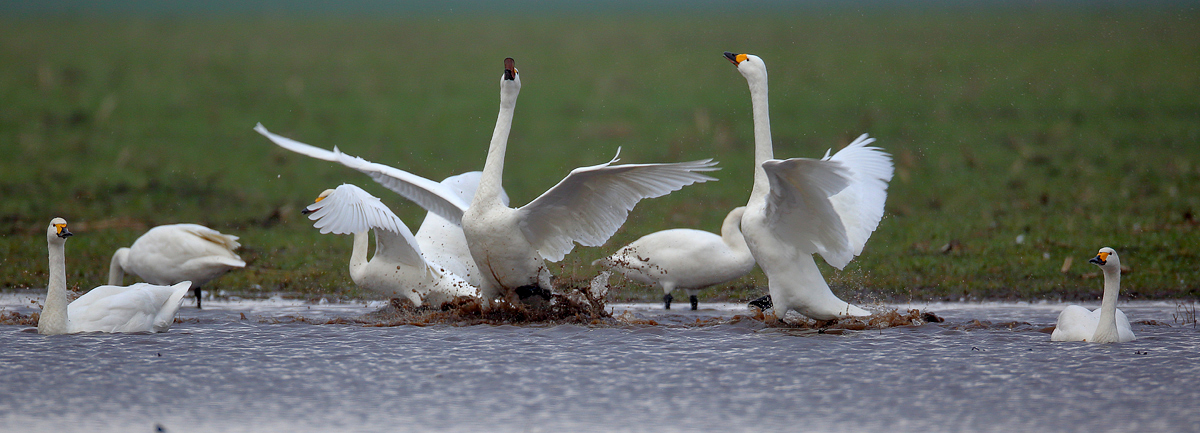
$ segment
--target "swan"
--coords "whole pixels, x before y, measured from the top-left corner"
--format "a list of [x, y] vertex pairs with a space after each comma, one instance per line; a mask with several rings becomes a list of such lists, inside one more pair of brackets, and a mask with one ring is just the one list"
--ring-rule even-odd
[[811, 255], [818, 252], [828, 264], [840, 269], [860, 253], [882, 218], [887, 186], [893, 175], [893, 167], [890, 156], [880, 148], [867, 146], [875, 140], [863, 134], [836, 154], [819, 159], [797, 158], [782, 160], [774, 159], [769, 118], [767, 74], [765, 63], [758, 56], [725, 52], [725, 56], [747, 80], [751, 94], [755, 143], [755, 171], [752, 191], [741, 221], [742, 231], [752, 255], [768, 278], [769, 291], [776, 316], [782, 318], [790, 309], [816, 320], [828, 320], [850, 316], [868, 316], [870, 312], [841, 300], [833, 294]]
[[125, 287], [109, 285], [96, 287], [72, 302], [67, 301], [65, 261], [65, 248], [66, 238], [73, 235], [67, 228], [67, 222], [61, 218], [53, 218], [47, 230], [49, 257], [49, 278], [46, 298], [38, 323], [38, 334], [54, 335], [68, 333], [93, 332], [166, 332], [171, 325], [183, 299], [188, 293], [191, 282], [185, 281], [169, 286], [140, 283]]
[[[477, 266], [471, 255], [466, 239], [460, 226], [432, 212], [428, 212], [424, 220], [415, 235], [418, 244], [425, 258], [431, 262], [440, 264], [445, 270], [463, 278], [473, 287], [479, 287], [483, 282]], [[444, 186], [450, 188], [465, 202], [469, 202], [474, 195], [479, 183], [481, 172], [473, 171], [449, 177], [440, 182]], [[501, 200], [506, 206], [509, 202], [509, 198], [502, 189]]]
[[1121, 270], [1119, 256], [1112, 248], [1104, 247], [1089, 262], [1100, 266], [1104, 276], [1104, 289], [1100, 308], [1090, 311], [1080, 306], [1074, 305], [1067, 306], [1058, 316], [1055, 329], [1051, 336], [1051, 341], [1085, 341], [1099, 343], [1129, 342], [1136, 339], [1126, 315], [1115, 306], [1119, 295]]
[[191, 280], [197, 308], [201, 308], [201, 286], [233, 269], [245, 267], [246, 263], [234, 252], [240, 245], [237, 241], [238, 237], [221, 233], [205, 226], [194, 224], [173, 224], [154, 227], [141, 236], [129, 247], [120, 248], [114, 253], [110, 265], [108, 284], [116, 286], [122, 285], [126, 273], [136, 275], [148, 283], [160, 285], [169, 285]]
[[722, 225], [721, 235], [694, 229], [670, 229], [649, 234], [623, 247], [610, 256], [596, 260], [593, 264], [620, 271], [628, 278], [647, 284], [660, 286], [664, 293], [663, 300], [665, 309], [669, 309], [673, 299], [671, 292], [678, 287], [688, 292], [692, 310], [696, 310], [698, 305], [697, 293], [704, 288], [734, 280], [748, 274], [754, 267], [755, 261], [740, 230], [740, 223], [746, 207], [738, 207], [728, 213]]
[[[602, 164], [574, 169], [556, 185], [528, 204], [514, 210], [501, 202], [500, 195], [507, 143], [516, 102], [521, 86], [520, 76], [512, 58], [506, 58], [501, 79], [500, 109], [477, 191], [470, 205], [461, 216], [461, 224], [472, 255], [484, 278], [480, 288], [486, 300], [502, 297], [512, 304], [536, 294], [546, 298], [552, 290], [549, 272], [543, 261], [558, 262], [573, 249], [575, 243], [587, 246], [599, 246], [606, 242], [625, 221], [630, 210], [642, 199], [662, 196], [691, 184], [715, 179], [702, 173], [717, 170], [711, 159], [679, 163], [613, 165], [618, 158]], [[523, 163], [522, 168], [532, 168]]]
[[[403, 296], [419, 306], [425, 304], [437, 307], [460, 296], [478, 297], [478, 290], [459, 276], [446, 271], [444, 267], [426, 259], [409, 228], [380, 200], [355, 185], [344, 184], [334, 189], [325, 190], [304, 211], [323, 234], [353, 234], [354, 242], [349, 267], [351, 277], [357, 286], [392, 297]], [[367, 260], [368, 230], [374, 231], [376, 248], [373, 256]]]
[[[318, 159], [339, 163], [367, 174], [382, 185], [428, 209], [434, 206], [454, 211], [429, 211], [415, 236], [426, 258], [441, 265], [448, 271], [465, 279], [472, 286], [477, 287], [482, 284], [482, 278], [468, 248], [460, 226], [461, 210], [467, 207], [478, 186], [481, 172], [474, 171], [448, 177], [440, 182], [435, 182], [399, 169], [342, 153], [336, 146], [332, 152], [272, 133], [260, 123], [253, 129], [282, 148]], [[499, 199], [507, 206], [509, 198], [502, 188]], [[441, 215], [450, 215], [449, 220]]]

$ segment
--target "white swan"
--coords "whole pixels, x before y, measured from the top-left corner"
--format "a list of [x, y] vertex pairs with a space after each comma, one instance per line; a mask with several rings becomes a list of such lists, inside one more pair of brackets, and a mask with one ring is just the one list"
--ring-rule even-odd
[[164, 332], [168, 330], [191, 283], [186, 281], [170, 286], [162, 286], [140, 283], [125, 287], [107, 285], [97, 287], [68, 304], [66, 288], [65, 255], [66, 238], [72, 235], [64, 218], [53, 218], [47, 230], [49, 257], [49, 278], [46, 298], [38, 323], [38, 333], [50, 335], [85, 332]]
[[130, 273], [149, 283], [159, 285], [170, 285], [185, 281], [191, 281], [198, 309], [201, 305], [201, 286], [233, 269], [245, 267], [246, 263], [234, 252], [240, 245], [237, 236], [227, 235], [207, 227], [195, 224], [174, 224], [154, 227], [141, 236], [129, 247], [120, 248], [114, 253], [110, 265], [108, 284], [118, 286], [123, 284], [125, 273]]
[[748, 274], [754, 267], [755, 261], [740, 230], [740, 226], [745, 207], [738, 207], [729, 212], [722, 225], [721, 235], [694, 229], [673, 229], [656, 232], [645, 236], [620, 249], [610, 256], [594, 261], [592, 265], [600, 265], [620, 271], [628, 278], [647, 284], [656, 285], [663, 289], [664, 308], [668, 310], [673, 299], [671, 292], [677, 288], [685, 289], [689, 296], [692, 310], [696, 310], [698, 303], [697, 293], [704, 288], [734, 280]]
[[[460, 225], [461, 213], [472, 199], [478, 186], [481, 172], [473, 171], [449, 177], [438, 183], [390, 166], [376, 163], [342, 153], [336, 146], [331, 152], [269, 132], [263, 125], [259, 124], [253, 129], [281, 147], [314, 158], [339, 163], [367, 174], [382, 185], [428, 209], [441, 208], [441, 212], [429, 211], [416, 234], [416, 238], [426, 258], [443, 266], [447, 270], [463, 278], [474, 287], [482, 285], [482, 278], [468, 248]], [[508, 205], [508, 195], [501, 189], [500, 196], [502, 203]]]
[[[417, 241], [425, 258], [429, 261], [440, 265], [447, 271], [465, 279], [473, 287], [479, 287], [483, 282], [477, 266], [471, 255], [466, 239], [460, 226], [432, 212], [428, 212], [424, 220], [415, 235]], [[445, 178], [440, 184], [452, 189], [465, 202], [469, 202], [473, 197], [478, 186], [481, 174], [478, 170]], [[509, 202], [508, 196], [501, 190], [501, 200], [506, 206]]]
[[1080, 306], [1074, 305], [1067, 306], [1058, 316], [1056, 327], [1051, 336], [1051, 341], [1084, 341], [1100, 343], [1128, 342], [1136, 339], [1126, 315], [1115, 306], [1119, 295], [1121, 270], [1119, 256], [1112, 248], [1104, 247], [1089, 262], [1100, 266], [1104, 276], [1104, 289], [1100, 308], [1090, 311]]
[[[360, 287], [392, 297], [403, 296], [417, 305], [426, 304], [437, 307], [460, 296], [478, 297], [478, 290], [460, 277], [447, 271], [441, 265], [426, 260], [416, 240], [406, 225], [380, 200], [355, 185], [344, 184], [334, 189], [326, 190], [304, 211], [322, 233], [353, 234], [354, 242], [349, 268], [352, 280]], [[375, 254], [368, 261], [368, 229], [375, 233]]]
[[861, 252], [866, 242], [882, 218], [887, 186], [894, 172], [890, 156], [879, 148], [866, 146], [874, 141], [863, 134], [836, 154], [819, 159], [795, 158], [784, 160], [774, 159], [769, 117], [766, 64], [758, 56], [725, 52], [726, 56], [747, 80], [752, 98], [755, 144], [755, 173], [751, 196], [741, 222], [742, 231], [755, 260], [767, 276], [775, 315], [781, 319], [790, 309], [817, 320], [827, 320], [849, 316], [867, 316], [870, 312], [843, 301], [833, 294], [811, 255], [818, 252], [830, 265], [840, 269]]
[[691, 184], [715, 179], [702, 173], [716, 169], [710, 159], [682, 163], [613, 165], [617, 158], [607, 163], [575, 169], [555, 186], [525, 206], [514, 209], [503, 204], [500, 195], [507, 142], [516, 102], [521, 86], [520, 77], [512, 59], [508, 57], [501, 80], [500, 109], [478, 189], [469, 207], [462, 216], [462, 227], [472, 254], [484, 278], [480, 288], [486, 300], [503, 297], [512, 303], [537, 293], [545, 298], [552, 289], [545, 260], [557, 262], [573, 249], [575, 242], [587, 246], [600, 246], [624, 223], [630, 210], [642, 199], [661, 196]]

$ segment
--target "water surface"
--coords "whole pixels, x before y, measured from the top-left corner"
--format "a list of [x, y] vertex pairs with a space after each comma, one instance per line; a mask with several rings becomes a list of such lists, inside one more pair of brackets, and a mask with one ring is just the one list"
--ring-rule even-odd
[[[276, 299], [266, 302], [207, 302], [205, 311], [183, 308], [183, 321], [164, 334], [42, 336], [26, 326], [0, 326], [0, 431], [153, 431], [157, 425], [171, 432], [212, 431], [667, 431], [1089, 431], [1194, 431], [1199, 427], [1200, 330], [1172, 321], [1173, 303], [1140, 303], [1121, 306], [1133, 321], [1154, 320], [1164, 324], [1134, 324], [1139, 340], [1122, 344], [1052, 343], [1042, 329], [1052, 325], [1061, 304], [947, 304], [917, 305], [947, 319], [945, 323], [825, 335], [766, 328], [756, 321], [700, 327], [683, 326], [698, 319], [748, 313], [739, 305], [706, 305], [709, 310], [663, 312], [658, 305], [615, 305], [662, 324], [592, 328], [579, 326], [397, 326], [315, 325], [291, 320], [295, 316], [320, 320], [361, 315], [381, 304], [312, 305]], [[28, 302], [9, 295], [0, 298], [1, 310], [31, 312]]]

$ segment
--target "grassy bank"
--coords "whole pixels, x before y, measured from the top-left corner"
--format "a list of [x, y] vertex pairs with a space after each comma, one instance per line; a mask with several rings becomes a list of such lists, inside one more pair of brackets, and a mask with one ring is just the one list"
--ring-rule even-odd
[[[291, 292], [311, 296], [362, 297], [346, 274], [350, 238], [319, 234], [297, 213], [323, 189], [351, 181], [381, 197], [414, 229], [424, 213], [356, 172], [280, 150], [250, 130], [257, 121], [282, 134], [437, 178], [481, 168], [496, 111], [501, 58], [516, 57], [524, 83], [510, 142], [505, 185], [515, 204], [526, 204], [576, 166], [606, 162], [620, 145], [625, 162], [673, 161], [713, 157], [721, 162], [720, 180], [642, 203], [605, 248], [576, 248], [558, 272], [566, 280], [585, 280], [596, 273], [587, 263], [649, 232], [677, 226], [716, 230], [728, 209], [746, 202], [751, 182], [752, 129], [747, 84], [720, 53], [727, 50], [760, 54], [769, 64], [776, 155], [816, 157], [866, 131], [895, 156], [897, 171], [887, 203], [887, 215], [862, 256], [841, 272], [824, 268], [837, 292], [860, 299], [1095, 299], [1101, 282], [1086, 260], [1102, 245], [1116, 248], [1131, 271], [1123, 280], [1126, 294], [1135, 299], [1194, 298], [1200, 295], [1200, 30], [1197, 11], [1087, 9], [1081, 8], [873, 12], [824, 10], [785, 16], [537, 18], [202, 18], [0, 19], [0, 169], [0, 288], [45, 287], [44, 227], [54, 215], [69, 219], [76, 234], [68, 247], [68, 284], [86, 288], [102, 283], [111, 253], [153, 225], [192, 221], [241, 236], [249, 268], [216, 280], [210, 288], [245, 293]], [[707, 291], [704, 298], [748, 299], [765, 293], [765, 278], [758, 272], [723, 289]], [[621, 293], [628, 299], [657, 299], [661, 294], [632, 286]]]

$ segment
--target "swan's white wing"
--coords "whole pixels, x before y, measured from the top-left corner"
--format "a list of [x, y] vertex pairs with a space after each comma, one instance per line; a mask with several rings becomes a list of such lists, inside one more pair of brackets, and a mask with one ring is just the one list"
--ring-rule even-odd
[[894, 168], [889, 154], [877, 147], [867, 146], [875, 141], [865, 133], [830, 158], [827, 153], [824, 159], [840, 162], [849, 170], [849, 185], [844, 189], [829, 199], [845, 227], [851, 255], [822, 255], [828, 263], [840, 269], [844, 267], [854, 256], [860, 255], [867, 241], [882, 219], [887, 192], [888, 182], [893, 178]]
[[[481, 179], [482, 172], [478, 171], [471, 171], [445, 178], [439, 183], [449, 188], [461, 199], [468, 204], [472, 201]], [[508, 206], [510, 202], [509, 198], [503, 188], [500, 189], [500, 199], [503, 205]]]
[[662, 196], [691, 184], [716, 179], [701, 172], [718, 170], [710, 159], [678, 163], [612, 165], [616, 158], [609, 162], [593, 166], [576, 168], [558, 184], [533, 201], [517, 210], [521, 213], [521, 230], [543, 258], [556, 263], [574, 248], [574, 241], [587, 246], [599, 246], [605, 243], [625, 221], [629, 212], [642, 199]]
[[850, 256], [845, 226], [830, 200], [831, 196], [845, 189], [849, 182], [849, 172], [843, 164], [836, 161], [793, 158], [785, 160], [767, 160], [762, 164], [770, 184], [770, 193], [766, 200], [766, 221], [774, 235], [787, 244], [806, 254], [819, 253], [832, 265], [831, 257]]
[[371, 162], [361, 158], [344, 154], [336, 148], [332, 151], [322, 149], [271, 133], [260, 123], [253, 129], [266, 137], [276, 144], [286, 149], [315, 158], [339, 163], [369, 175], [375, 181], [426, 209], [456, 224], [460, 224], [462, 215], [469, 203], [460, 198], [455, 192], [439, 183], [386, 165]]
[[[419, 245], [409, 229], [402, 220], [377, 198], [356, 186], [344, 183], [323, 199], [308, 206], [309, 219], [316, 221], [314, 227], [320, 229], [321, 233], [350, 234], [376, 229], [377, 241], [377, 255], [386, 249], [389, 256], [412, 266], [424, 266], [425, 262], [421, 253]], [[382, 230], [399, 235], [394, 240], [389, 236], [383, 235]]]

